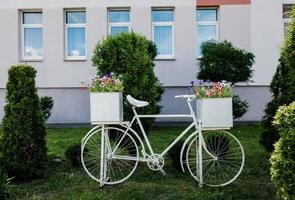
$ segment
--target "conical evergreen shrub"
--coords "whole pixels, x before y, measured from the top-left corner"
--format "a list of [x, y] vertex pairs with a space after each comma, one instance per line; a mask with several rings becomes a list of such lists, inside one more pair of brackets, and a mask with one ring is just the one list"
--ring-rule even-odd
[[265, 114], [263, 118], [262, 123], [263, 130], [260, 136], [260, 142], [268, 151], [272, 151], [274, 148], [273, 144], [280, 138], [277, 128], [273, 126], [272, 122], [278, 109], [280, 106], [289, 104], [293, 101], [295, 101], [295, 8], [293, 8], [291, 13], [292, 19], [291, 23], [289, 26], [288, 32], [285, 39], [281, 53], [280, 65], [278, 67], [272, 81], [270, 86], [270, 90], [272, 94], [272, 99], [266, 106], [265, 110]]
[[25, 65], [20, 65], [16, 66], [12, 66], [9, 70], [9, 75], [6, 90], [6, 97], [5, 114], [3, 120], [3, 128], [2, 149], [4, 162], [3, 163], [4, 167], [7, 172], [9, 177], [14, 177], [19, 180], [28, 180], [42, 175], [44, 170], [47, 159], [47, 151], [45, 137], [46, 133], [44, 120], [40, 106], [40, 102], [35, 85], [35, 81], [36, 71], [33, 67]]

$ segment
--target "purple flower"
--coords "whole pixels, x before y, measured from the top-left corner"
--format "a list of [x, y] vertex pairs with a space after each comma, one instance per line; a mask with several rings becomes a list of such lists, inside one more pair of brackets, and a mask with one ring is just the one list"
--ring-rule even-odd
[[204, 80], [199, 80], [199, 85], [203, 85], [204, 84]]
[[192, 81], [190, 82], [192, 87], [194, 87], [194, 83], [195, 85], [194, 81]]

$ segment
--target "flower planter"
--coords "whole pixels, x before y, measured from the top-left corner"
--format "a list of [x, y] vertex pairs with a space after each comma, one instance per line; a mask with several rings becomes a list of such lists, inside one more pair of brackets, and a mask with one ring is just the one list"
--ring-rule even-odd
[[202, 128], [209, 128], [207, 129], [214, 128], [227, 129], [232, 127], [233, 125], [233, 121], [232, 98], [201, 98], [203, 99], [198, 99], [196, 100], [197, 108], [197, 118], [202, 121]]
[[95, 92], [91, 93], [90, 94], [90, 103], [91, 123], [94, 124], [117, 123], [119, 123], [123, 121], [123, 97], [121, 92], [99, 92], [93, 93]]

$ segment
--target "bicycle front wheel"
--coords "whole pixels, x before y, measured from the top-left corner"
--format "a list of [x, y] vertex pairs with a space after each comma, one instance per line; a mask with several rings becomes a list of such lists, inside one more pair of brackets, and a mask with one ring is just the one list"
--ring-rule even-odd
[[[88, 135], [85, 139], [82, 144], [81, 155], [81, 159], [82, 165], [87, 174], [94, 180], [102, 184], [111, 185], [118, 184], [128, 179], [134, 172], [138, 164], [138, 158], [139, 154], [138, 147], [135, 141], [132, 136], [123, 129], [115, 127], [107, 127], [99, 129]], [[104, 137], [102, 142], [102, 136]]]
[[[199, 181], [201, 174], [202, 176], [203, 183], [209, 186], [213, 187], [224, 186], [229, 184], [233, 182], [240, 174], [243, 168], [245, 159], [244, 151], [242, 146], [238, 139], [233, 135], [226, 131], [208, 131], [203, 133], [203, 140], [205, 148], [202, 148], [202, 158], [200, 159], [198, 138], [197, 134], [191, 141], [188, 146], [186, 157], [186, 161], [188, 169], [193, 178]], [[201, 159], [202, 161], [202, 167], [201, 169], [199, 163]], [[199, 172], [202, 170], [202, 173]]]

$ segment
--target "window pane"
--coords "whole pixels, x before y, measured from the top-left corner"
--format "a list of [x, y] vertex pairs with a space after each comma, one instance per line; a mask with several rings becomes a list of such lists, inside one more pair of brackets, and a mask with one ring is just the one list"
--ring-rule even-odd
[[42, 13], [38, 12], [40, 13], [30, 13], [27, 12], [23, 13], [23, 24], [42, 24]]
[[198, 35], [197, 52], [198, 54], [196, 55], [201, 55], [201, 47], [202, 43], [208, 41], [212, 40], [216, 40], [216, 32], [217, 34], [216, 26], [214, 25], [198, 25], [198, 31], [197, 29]]
[[116, 35], [123, 32], [129, 32], [129, 27], [127, 26], [123, 26], [119, 27], [111, 27], [111, 35]]
[[156, 11], [152, 11], [152, 21], [155, 22], [173, 22], [174, 20], [174, 14], [173, 10], [154, 10]]
[[161, 55], [172, 55], [172, 26], [155, 26], [154, 29], [154, 41], [157, 46], [158, 50], [158, 54]]
[[86, 15], [84, 11], [68, 11], [70, 12], [66, 12], [66, 23], [69, 24], [82, 24], [86, 23]]
[[215, 9], [198, 9], [197, 12], [197, 21], [217, 21], [217, 10]]
[[130, 12], [128, 11], [109, 11], [109, 21], [110, 23], [114, 23], [127, 22], [127, 23], [130, 22]]
[[68, 28], [68, 35], [67, 39], [68, 45], [68, 56], [85, 56], [85, 28]]
[[286, 19], [290, 18], [292, 16], [290, 16], [293, 4], [284, 4], [283, 7], [283, 18]]
[[42, 29], [40, 28], [25, 28], [24, 31], [24, 56], [27, 57], [38, 57], [42, 56]]

